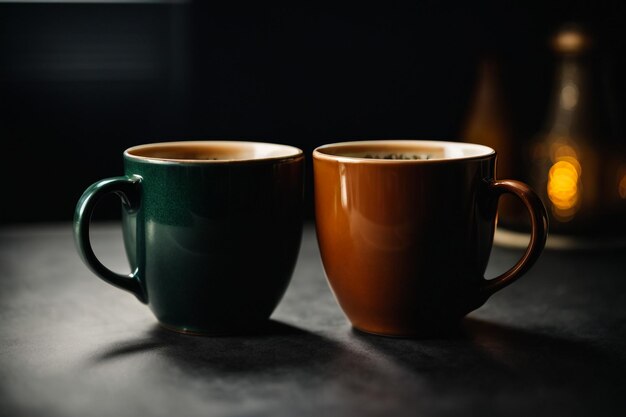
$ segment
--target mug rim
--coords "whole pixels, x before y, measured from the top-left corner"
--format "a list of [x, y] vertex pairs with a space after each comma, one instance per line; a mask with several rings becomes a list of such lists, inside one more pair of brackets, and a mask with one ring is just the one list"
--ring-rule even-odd
[[[329, 143], [316, 147], [313, 151], [313, 158], [319, 159], [352, 163], [371, 164], [437, 164], [446, 163], [454, 161], [465, 161], [488, 158], [497, 155], [497, 152], [492, 148], [488, 146], [471, 142], [448, 141], [436, 140], [402, 139], [382, 139], [378, 140], [360, 140]], [[348, 148], [351, 146], [376, 145], [378, 144], [399, 145], [446, 146], [460, 146], [482, 151], [482, 153], [475, 155], [448, 157], [450, 158], [426, 159], [385, 159], [340, 155], [324, 152], [325, 149], [336, 147], [343, 148]]]
[[[300, 148], [290, 145], [268, 142], [251, 141], [229, 140], [186, 140], [182, 141], [171, 141], [144, 143], [127, 148], [123, 153], [124, 158], [131, 160], [150, 163], [165, 164], [189, 164], [193, 165], [214, 164], [232, 164], [271, 161], [283, 161], [303, 157], [304, 153]], [[198, 145], [213, 146], [226, 146], [265, 147], [272, 147], [285, 149], [285, 153], [280, 155], [255, 157], [223, 159], [199, 159], [169, 158], [141, 155], [133, 153], [138, 151], [178, 146], [189, 147]]]

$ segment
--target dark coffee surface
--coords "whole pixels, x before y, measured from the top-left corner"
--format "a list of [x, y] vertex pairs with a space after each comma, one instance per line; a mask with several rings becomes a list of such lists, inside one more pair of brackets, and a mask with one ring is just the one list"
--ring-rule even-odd
[[[623, 249], [570, 253], [547, 250], [527, 276], [490, 298], [483, 307], [469, 315], [456, 333], [419, 339], [392, 339], [365, 335], [352, 331], [327, 286], [311, 224], [305, 230], [301, 253], [292, 282], [267, 329], [245, 336], [199, 337], [179, 335], [160, 328], [148, 308], [129, 295], [100, 281], [84, 266], [75, 251], [70, 224], [46, 226], [0, 228], [0, 412], [7, 416], [263, 416], [316, 416], [325, 415], [368, 416], [450, 416], [454, 415], [499, 416], [617, 416], [626, 414], [626, 260]], [[92, 228], [94, 249], [103, 262], [119, 272], [127, 272], [120, 229], [105, 225]], [[514, 263], [520, 251], [495, 247], [487, 274], [493, 277]]]
[[382, 153], [368, 153], [362, 156], [368, 159], [378, 159], [401, 160], [424, 160], [433, 159], [433, 155], [429, 154], [419, 153], [393, 153], [386, 152]]
[[150, 157], [164, 159], [172, 159], [195, 160], [201, 161], [205, 160], [207, 161], [214, 160], [222, 160], [233, 159], [226, 156], [227, 157], [213, 155], [215, 154], [197, 152], [199, 153], [186, 152], [182, 151], [178, 152], [171, 152], [155, 153], [154, 155], [150, 155]]

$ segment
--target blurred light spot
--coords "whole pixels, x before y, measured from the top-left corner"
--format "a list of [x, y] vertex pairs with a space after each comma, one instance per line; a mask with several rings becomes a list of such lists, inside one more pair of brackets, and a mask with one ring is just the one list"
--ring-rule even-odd
[[553, 45], [556, 50], [565, 53], [574, 53], [581, 52], [589, 46], [591, 42], [588, 36], [579, 29], [575, 28], [569, 28], [559, 32], [553, 41]]
[[581, 173], [581, 168], [579, 163], [574, 157], [566, 157], [553, 164], [549, 171], [549, 175], [547, 187], [548, 196], [553, 206], [553, 213], [558, 220], [565, 221], [570, 220], [576, 212], [580, 198], [580, 192], [579, 181]]
[[575, 149], [571, 146], [562, 144], [556, 144], [553, 150], [553, 161], [557, 161], [563, 158], [577, 158], [577, 153]]
[[567, 110], [571, 110], [577, 105], [578, 101], [579, 93], [578, 89], [576, 85], [570, 83], [565, 86], [561, 91], [560, 99], [562, 107]]

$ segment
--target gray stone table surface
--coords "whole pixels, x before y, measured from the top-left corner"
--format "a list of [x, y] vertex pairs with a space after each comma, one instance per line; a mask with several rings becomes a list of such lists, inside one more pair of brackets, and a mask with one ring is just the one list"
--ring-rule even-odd
[[[75, 253], [69, 225], [4, 226], [0, 230], [0, 416], [302, 416], [310, 415], [401, 416], [407, 415], [434, 416], [626, 416], [626, 253], [622, 248], [583, 253], [546, 251], [528, 275], [496, 295], [463, 321], [460, 331], [449, 336], [418, 339], [393, 339], [364, 335], [353, 331], [339, 308], [325, 280], [312, 224], [306, 226], [300, 256], [291, 284], [272, 318], [273, 324], [266, 334], [234, 337], [203, 337], [179, 335], [160, 328], [148, 308], [126, 293], [105, 284], [89, 272]], [[98, 223], [91, 232], [96, 252], [104, 262], [120, 272], [128, 270], [118, 225]], [[501, 272], [519, 257], [519, 250], [495, 247], [492, 254], [487, 276]]]

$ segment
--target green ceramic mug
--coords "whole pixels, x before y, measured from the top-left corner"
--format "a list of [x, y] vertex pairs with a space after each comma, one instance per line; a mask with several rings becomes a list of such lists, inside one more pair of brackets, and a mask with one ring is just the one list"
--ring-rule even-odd
[[[138, 299], [149, 306], [160, 323], [167, 328], [181, 332], [199, 334], [222, 334], [249, 331], [263, 325], [275, 309], [288, 285], [298, 256], [302, 234], [304, 155], [299, 148], [279, 144], [231, 141], [190, 141], [146, 144], [129, 148], [123, 154], [125, 175], [101, 180], [90, 186], [78, 201], [74, 221], [74, 235], [77, 249], [86, 265], [104, 281], [133, 293]], [[89, 238], [90, 217], [100, 198], [109, 193], [118, 194], [122, 203], [122, 219], [124, 242], [132, 272], [126, 276], [115, 273], [102, 264], [93, 253]]]

